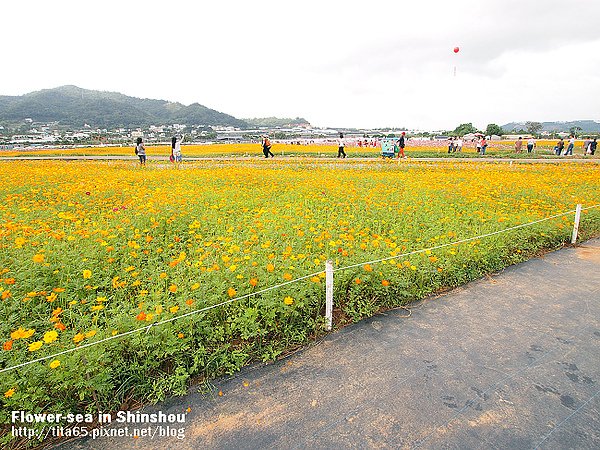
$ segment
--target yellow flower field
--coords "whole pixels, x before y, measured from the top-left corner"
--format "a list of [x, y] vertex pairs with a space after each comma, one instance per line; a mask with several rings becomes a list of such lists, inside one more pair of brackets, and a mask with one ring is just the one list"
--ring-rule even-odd
[[[447, 286], [455, 286], [524, 259], [544, 248], [553, 248], [570, 239], [573, 213], [514, 231], [408, 256], [403, 254], [488, 233], [574, 209], [577, 202], [589, 207], [600, 203], [600, 181], [596, 164], [513, 164], [458, 161], [427, 163], [384, 161], [292, 159], [204, 161], [183, 164], [180, 170], [166, 164], [149, 164], [145, 169], [132, 162], [0, 161], [0, 313], [0, 370], [39, 358], [46, 360], [0, 374], [0, 422], [9, 420], [7, 411], [25, 403], [33, 410], [51, 406], [62, 412], [118, 408], [126, 399], [155, 400], [184, 392], [191, 377], [208, 378], [235, 371], [252, 360], [271, 360], [324, 332], [324, 261], [333, 260], [337, 270], [334, 293], [337, 325], [369, 316], [380, 308], [398, 306]], [[581, 231], [586, 237], [600, 232], [600, 208], [584, 211]], [[148, 330], [57, 356], [60, 352], [169, 320]], [[227, 305], [196, 314], [188, 313], [229, 300]], [[302, 277], [308, 278], [267, 292], [262, 290]], [[383, 263], [373, 261], [397, 256]]]

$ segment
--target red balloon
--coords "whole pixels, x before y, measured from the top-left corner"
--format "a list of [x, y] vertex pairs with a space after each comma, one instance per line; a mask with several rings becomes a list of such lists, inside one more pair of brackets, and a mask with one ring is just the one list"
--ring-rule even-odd
[[459, 51], [459, 47], [454, 47], [453, 51], [455, 52], [453, 53], [458, 53]]

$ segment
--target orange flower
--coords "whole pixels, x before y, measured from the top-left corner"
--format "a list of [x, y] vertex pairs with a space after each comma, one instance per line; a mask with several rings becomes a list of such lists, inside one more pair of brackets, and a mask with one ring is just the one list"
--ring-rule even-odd
[[283, 277], [286, 281], [290, 281], [292, 279], [292, 275], [289, 273], [285, 273], [283, 276]]
[[191, 306], [193, 303], [193, 299], [189, 299], [185, 301], [186, 305]]
[[21, 327], [13, 332], [12, 331], [10, 335], [13, 340], [22, 339], [26, 339], [30, 337], [35, 333], [34, 329], [25, 330], [25, 329]]
[[136, 319], [140, 321], [144, 321], [146, 318], [146, 313], [143, 311], [141, 311], [136, 317]]
[[358, 278], [357, 277], [354, 281], [357, 285], [362, 283], [362, 280]]
[[16, 388], [12, 388], [10, 389], [4, 393], [4, 397], [6, 398], [9, 398], [13, 396], [16, 390], [14, 389]]
[[10, 290], [6, 290], [2, 292], [1, 296], [0, 296], [2, 300], [6, 300], [7, 298], [11, 297], [11, 293]]
[[13, 340], [10, 340], [3, 343], [3, 350], [8, 351], [10, 351], [12, 349], [13, 345]]
[[363, 267], [365, 271], [370, 272], [373, 270], [371, 265], [369, 264], [365, 264]]
[[184, 338], [184, 334], [180, 332], [181, 333], [178, 333], [177, 337], [181, 339]]
[[73, 338], [73, 342], [77, 344], [78, 343], [82, 341], [85, 337], [83, 333], [77, 333]]
[[390, 282], [389, 281], [384, 279], [383, 281], [382, 279], [382, 285], [386, 287], [390, 285]]
[[250, 279], [249, 283], [252, 287], [256, 287], [258, 283], [258, 280], [255, 278], [251, 278], [253, 279]]
[[237, 291], [233, 288], [230, 287], [227, 292], [228, 296], [231, 298], [235, 297], [235, 296], [237, 293]]
[[273, 264], [269, 263], [268, 265], [267, 263], [267, 271], [269, 272], [273, 272], [275, 268]]
[[177, 291], [177, 286], [175, 284], [171, 284], [168, 289], [170, 293], [176, 293]]
[[39, 254], [39, 253], [33, 256], [33, 261], [36, 263], [40, 263], [44, 262], [44, 258], [45, 259], [43, 254]]
[[62, 322], [59, 322], [54, 325], [55, 328], [61, 331], [63, 331], [67, 328], [66, 327]]

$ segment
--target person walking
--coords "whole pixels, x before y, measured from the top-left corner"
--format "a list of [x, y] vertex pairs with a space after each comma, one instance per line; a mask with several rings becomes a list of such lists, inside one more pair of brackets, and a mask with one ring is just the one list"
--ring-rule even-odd
[[448, 154], [449, 154], [455, 151], [455, 149], [453, 139], [452, 137], [449, 138], [448, 147]]
[[136, 145], [135, 152], [139, 158], [141, 166], [146, 164], [146, 153], [142, 138], [138, 137], [136, 141]]
[[530, 138], [527, 143], [527, 149], [528, 153], [532, 153], [532, 152], [536, 145], [535, 139], [534, 138]]
[[344, 137], [342, 133], [340, 133], [337, 141], [338, 143], [338, 153], [337, 157], [340, 158], [340, 157], [345, 158], [347, 156], [344, 150], [345, 146], [345, 142]]
[[172, 140], [172, 146], [171, 151], [172, 157], [172, 161], [176, 163], [178, 168], [182, 160], [181, 142], [183, 141], [183, 135], [178, 137], [173, 135]]
[[515, 143], [515, 153], [521, 153], [522, 151], [522, 145], [523, 141], [521, 136], [520, 136]]
[[559, 156], [563, 153], [564, 147], [564, 142], [563, 138], [560, 138], [556, 146], [555, 147], [555, 153], [558, 157]]
[[566, 151], [565, 152], [565, 156], [570, 155], [572, 156], [575, 143], [575, 137], [576, 136], [572, 135], [570, 137], [568, 146]]
[[591, 140], [590, 138], [586, 138], [584, 141], [582, 146], [583, 150], [583, 155], [585, 156], [589, 147]]
[[590, 142], [589, 146], [589, 150], [591, 155], [594, 155], [597, 147], [597, 138], [595, 138]]
[[261, 144], [263, 149], [263, 153], [266, 159], [267, 157], [268, 159], [269, 155], [274, 158], [274, 154], [271, 151], [271, 143], [269, 138], [268, 135], [263, 135], [262, 143]]
[[399, 158], [402, 156], [403, 159], [406, 159], [405, 152], [404, 154], [404, 150], [406, 143], [405, 136], [405, 132], [402, 132], [400, 137], [397, 142], [398, 148], [398, 154], [397, 158]]
[[481, 139], [480, 144], [480, 153], [483, 157], [484, 156], [488, 145], [487, 142], [487, 140], [485, 136], [484, 135]]
[[463, 142], [462, 138], [459, 136], [457, 139], [455, 146], [455, 151], [458, 152], [462, 152]]

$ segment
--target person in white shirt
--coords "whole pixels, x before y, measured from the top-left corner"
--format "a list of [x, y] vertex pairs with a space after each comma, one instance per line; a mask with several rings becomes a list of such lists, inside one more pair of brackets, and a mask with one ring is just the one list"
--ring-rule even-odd
[[527, 143], [527, 149], [528, 153], [530, 153], [532, 152], [536, 145], [535, 139], [531, 138], [530, 138]]
[[346, 156], [347, 156], [344, 150], [345, 146], [345, 141], [342, 133], [340, 133], [338, 141], [338, 159], [339, 157], [346, 158]]
[[567, 149], [564, 154], [565, 155], [573, 155], [573, 151], [575, 143], [575, 139], [574, 135], [571, 135]]
[[461, 137], [458, 137], [455, 144], [455, 151], [457, 152], [461, 152], [462, 150], [463, 145], [463, 141]]
[[182, 161], [181, 143], [184, 137], [183, 135], [175, 138], [175, 135], [172, 139], [172, 151], [173, 161], [177, 163], [181, 163]]

